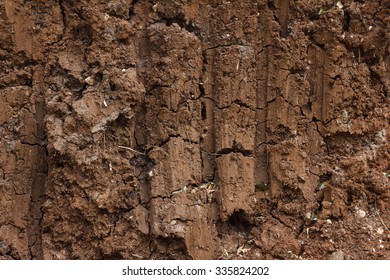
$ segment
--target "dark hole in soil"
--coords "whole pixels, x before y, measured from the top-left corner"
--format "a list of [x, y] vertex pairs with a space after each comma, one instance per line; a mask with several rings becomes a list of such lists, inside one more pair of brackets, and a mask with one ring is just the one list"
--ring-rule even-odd
[[109, 81], [110, 90], [113, 91], [117, 90], [116, 89], [116, 85], [113, 81]]
[[[138, 167], [142, 167], [153, 166], [152, 160], [146, 155], [142, 155], [138, 154], [136, 155], [134, 155], [130, 160], [130, 164], [133, 166]], [[138, 150], [137, 148], [136, 150]]]
[[332, 173], [328, 172], [323, 174], [320, 176], [320, 182], [322, 183], [328, 181], [332, 178]]
[[348, 10], [349, 9], [344, 9], [344, 13], [343, 26], [343, 30], [347, 32], [349, 31], [350, 19], [350, 14]]
[[125, 114], [121, 113], [120, 113], [118, 117], [113, 123], [114, 126], [117, 127], [126, 127], [128, 125], [129, 121], [129, 119]]
[[100, 72], [96, 74], [95, 77], [95, 82], [97, 83], [101, 83], [101, 82], [103, 78], [103, 74]]
[[204, 103], [202, 101], [201, 116], [203, 120], [206, 120], [207, 116], [206, 108]]
[[380, 76], [372, 70], [370, 68], [370, 70], [371, 86], [374, 87], [379, 84], [381, 83]]
[[129, 9], [128, 13], [128, 17], [130, 18], [134, 16], [135, 14], [135, 5], [137, 4], [138, 0], [133, 0]]
[[121, 39], [118, 39], [118, 43], [125, 45], [129, 44], [128, 43], [128, 39], [123, 39], [125, 38]]
[[231, 216], [228, 221], [228, 224], [233, 228], [237, 230], [246, 231], [250, 230], [251, 228], [251, 224], [248, 220], [247, 214], [241, 208], [239, 211], [235, 211]]
[[93, 31], [92, 27], [86, 24], [80, 24], [82, 25], [77, 26], [74, 31], [75, 35], [74, 34], [75, 38], [79, 38], [82, 42], [89, 46], [92, 44], [93, 38]]
[[349, 191], [348, 194], [346, 205], [349, 206], [352, 204], [353, 200], [353, 195], [351, 191]]
[[58, 168], [64, 168], [65, 167], [65, 163], [63, 162], [56, 161], [54, 164], [55, 167]]
[[313, 11], [315, 12], [311, 12], [308, 16], [308, 17], [311, 21], [318, 20], [320, 16], [319, 15], [317, 11]]
[[199, 86], [200, 97], [206, 96], [205, 95], [205, 91], [204, 87], [202, 83], [200, 83]]
[[69, 75], [65, 84], [66, 87], [73, 91], [81, 91], [83, 89], [84, 85], [85, 84], [76, 78], [70, 75]]
[[273, 0], [269, 0], [267, 4], [269, 9], [273, 11], [277, 10], [276, 9], [276, 7], [274, 3], [273, 4], [274, 1]]

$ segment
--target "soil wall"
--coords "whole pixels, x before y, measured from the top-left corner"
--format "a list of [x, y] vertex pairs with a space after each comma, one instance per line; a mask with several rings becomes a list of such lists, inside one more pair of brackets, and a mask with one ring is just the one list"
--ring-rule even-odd
[[390, 59], [390, 1], [277, 0], [237, 1], [213, 0], [206, 1], [190, 0], [149, 1], [145, 0], [35, 0], [0, 0], [0, 259], [390, 259], [389, 123]]

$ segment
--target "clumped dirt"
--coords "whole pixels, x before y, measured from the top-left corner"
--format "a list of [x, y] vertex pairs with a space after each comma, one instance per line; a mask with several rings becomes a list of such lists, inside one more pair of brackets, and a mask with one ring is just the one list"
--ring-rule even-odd
[[63, 0], [0, 0], [0, 259], [390, 259], [389, 123], [390, 59], [390, 1], [314, 0], [201, 1], [193, 0], [148, 1], [144, 0], [79, 1]]

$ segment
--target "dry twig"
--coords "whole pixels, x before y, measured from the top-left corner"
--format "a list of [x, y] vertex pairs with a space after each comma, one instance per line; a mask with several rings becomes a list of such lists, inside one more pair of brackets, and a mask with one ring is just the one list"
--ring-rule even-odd
[[146, 155], [146, 154], [135, 150], [129, 147], [123, 146], [117, 146], [121, 149], [123, 149], [131, 151], [135, 153], [141, 154], [142, 155]]

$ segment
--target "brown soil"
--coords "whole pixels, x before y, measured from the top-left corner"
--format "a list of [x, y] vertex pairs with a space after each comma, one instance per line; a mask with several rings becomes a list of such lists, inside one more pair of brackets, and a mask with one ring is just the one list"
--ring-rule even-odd
[[148, 0], [79, 0], [0, 0], [0, 259], [373, 259], [390, 259], [389, 117], [390, 67], [390, 1], [280, 0], [235, 1], [219, 0]]

